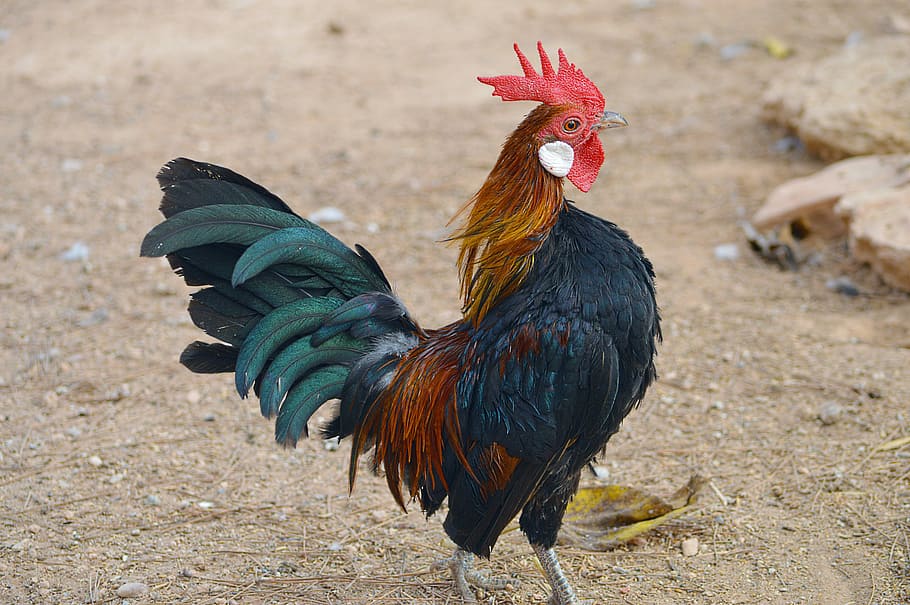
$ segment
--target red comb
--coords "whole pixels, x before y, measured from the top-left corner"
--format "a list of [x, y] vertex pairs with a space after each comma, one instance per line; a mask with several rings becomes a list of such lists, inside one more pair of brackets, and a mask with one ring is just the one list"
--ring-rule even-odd
[[479, 81], [494, 87], [493, 96], [499, 96], [505, 101], [534, 100], [550, 105], [559, 105], [569, 103], [581, 103], [588, 109], [596, 113], [602, 113], [604, 108], [604, 97], [593, 83], [573, 64], [569, 63], [562, 49], [558, 50], [559, 63], [558, 71], [554, 72], [552, 64], [541, 43], [537, 43], [543, 75], [539, 75], [516, 43], [514, 47], [525, 76], [508, 75], [489, 77], [478, 77]]

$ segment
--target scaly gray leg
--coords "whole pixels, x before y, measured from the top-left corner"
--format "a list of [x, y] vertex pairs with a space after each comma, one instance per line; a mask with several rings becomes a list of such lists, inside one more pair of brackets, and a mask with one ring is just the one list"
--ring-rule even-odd
[[561, 569], [554, 550], [535, 544], [530, 545], [537, 556], [544, 570], [547, 580], [551, 587], [552, 592], [548, 600], [548, 605], [582, 605]]
[[508, 589], [519, 586], [518, 580], [491, 578], [487, 573], [473, 570], [474, 554], [457, 547], [452, 557], [438, 561], [432, 566], [435, 571], [446, 567], [451, 571], [457, 589], [465, 603], [476, 603], [477, 601], [471, 586], [477, 587], [489, 592]]

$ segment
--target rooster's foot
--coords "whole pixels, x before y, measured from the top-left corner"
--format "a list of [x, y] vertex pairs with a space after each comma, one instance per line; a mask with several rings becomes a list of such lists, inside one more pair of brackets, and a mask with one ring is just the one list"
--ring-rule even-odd
[[517, 587], [520, 582], [516, 579], [491, 578], [488, 573], [478, 571], [473, 568], [474, 555], [458, 547], [452, 557], [438, 561], [433, 566], [434, 571], [448, 567], [451, 572], [457, 589], [465, 603], [476, 603], [477, 600], [471, 586], [490, 592], [505, 590], [511, 590]]
[[552, 592], [546, 605], [593, 605], [594, 601], [580, 601], [562, 571], [553, 548], [547, 548], [532, 543], [531, 545], [542, 566], [549, 584], [552, 588]]

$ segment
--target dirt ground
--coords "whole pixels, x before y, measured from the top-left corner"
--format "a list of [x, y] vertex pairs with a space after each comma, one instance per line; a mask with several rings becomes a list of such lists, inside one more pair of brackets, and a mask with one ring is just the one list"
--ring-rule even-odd
[[[381, 479], [362, 473], [352, 497], [346, 489], [347, 446], [331, 451], [312, 438], [291, 452], [277, 447], [256, 403], [238, 399], [228, 376], [193, 376], [176, 363], [183, 345], [200, 336], [186, 316], [187, 291], [162, 261], [137, 258], [140, 239], [159, 219], [155, 173], [165, 161], [181, 155], [226, 165], [272, 188], [304, 216], [330, 205], [348, 217], [330, 228], [344, 240], [368, 246], [424, 326], [440, 325], [459, 315], [454, 250], [439, 243], [449, 218], [483, 181], [504, 139], [531, 105], [499, 102], [474, 76], [517, 72], [510, 44], [562, 46], [633, 126], [604, 134], [608, 163], [590, 194], [570, 192], [580, 205], [625, 226], [656, 264], [666, 337], [658, 360], [662, 378], [608, 446], [604, 462], [613, 481], [668, 495], [697, 472], [713, 482], [696, 512], [619, 550], [598, 554], [562, 547], [563, 562], [581, 595], [598, 603], [780, 603], [885, 604], [910, 602], [910, 446], [878, 447], [910, 435], [910, 297], [888, 289], [837, 244], [820, 247], [815, 262], [797, 272], [778, 271], [747, 252], [736, 221], [752, 213], [775, 184], [821, 167], [799, 151], [778, 151], [774, 144], [785, 134], [761, 123], [758, 102], [767, 81], [790, 62], [820, 58], [838, 49], [850, 33], [887, 34], [889, 17], [910, 17], [905, 2], [657, 0], [502, 3], [348, 2], [217, 0], [182, 3], [0, 0], [0, 447], [0, 601], [7, 603], [111, 603], [127, 580], [146, 583], [151, 592], [133, 603], [458, 603], [445, 574], [430, 570], [432, 561], [451, 551], [438, 520], [398, 512]], [[546, 591], [543, 578], [520, 532], [510, 531], [501, 538], [488, 567], [522, 580], [516, 593], [486, 597], [486, 603], [542, 603]], [[772, 34], [794, 47], [795, 56], [778, 61], [754, 43]], [[826, 289], [827, 279], [850, 276], [863, 295], [849, 298]], [[739, 260], [716, 260], [715, 245], [739, 242]], [[698, 537], [700, 553], [683, 558], [680, 541]]]

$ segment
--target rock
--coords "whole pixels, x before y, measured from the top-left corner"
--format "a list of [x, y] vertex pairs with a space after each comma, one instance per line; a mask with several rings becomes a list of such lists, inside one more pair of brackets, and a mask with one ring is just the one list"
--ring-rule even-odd
[[135, 598], [147, 594], [149, 590], [148, 586], [142, 583], [136, 582], [129, 582], [120, 586], [116, 591], [117, 596], [121, 598]]
[[835, 163], [814, 174], [785, 182], [774, 189], [769, 195], [765, 203], [753, 216], [752, 223], [757, 229], [766, 229], [782, 225], [801, 218], [808, 223], [811, 230], [822, 236], [835, 236], [844, 233], [846, 228], [844, 222], [834, 211], [834, 206], [842, 197], [874, 189], [893, 188], [910, 182], [910, 154], [895, 154], [852, 158]]
[[60, 254], [60, 259], [67, 262], [82, 261], [88, 260], [89, 255], [89, 248], [85, 243], [78, 241], [71, 245], [67, 250]]
[[94, 455], [89, 457], [87, 461], [90, 465], [94, 467], [98, 467], [102, 466], [103, 462], [101, 458], [96, 455]]
[[823, 404], [819, 411], [818, 416], [823, 425], [827, 425], [829, 426], [835, 424], [841, 417], [843, 409], [837, 402], [828, 402]]
[[910, 66], [910, 36], [888, 36], [870, 40], [861, 40], [846, 47], [836, 54], [819, 62], [795, 66], [771, 82], [763, 98], [763, 112], [766, 119], [795, 131], [805, 143], [807, 149], [825, 159], [833, 160], [856, 155], [910, 152]]
[[193, 405], [197, 404], [201, 401], [202, 397], [201, 393], [197, 390], [194, 389], [189, 391], [186, 395], [187, 402]]
[[860, 261], [866, 262], [891, 286], [910, 292], [910, 185], [898, 188], [865, 192], [851, 198], [845, 198], [838, 208], [843, 214], [851, 216], [849, 238], [850, 251]]
[[714, 247], [714, 255], [717, 260], [726, 261], [736, 261], [739, 257], [739, 250], [737, 244], [733, 243], [726, 244], [721, 244]]
[[592, 465], [591, 469], [594, 474], [596, 478], [604, 480], [609, 479], [610, 475], [610, 471], [608, 467], [601, 465]]
[[681, 546], [682, 554], [687, 557], [693, 556], [697, 554], [699, 549], [699, 542], [697, 538], [693, 537], [682, 541]]
[[850, 278], [846, 276], [840, 276], [840, 277], [828, 279], [826, 282], [826, 286], [829, 290], [851, 297], [859, 296], [860, 291]]
[[725, 61], [729, 61], [737, 58], [752, 50], [753, 46], [751, 42], [738, 42], [740, 43], [729, 44], [721, 47], [720, 52], [721, 59]]
[[322, 224], [333, 223], [338, 223], [343, 221], [347, 218], [343, 211], [335, 207], [324, 207], [315, 211], [308, 216], [308, 219], [313, 222]]
[[24, 539], [11, 545], [9, 548], [15, 552], [21, 552], [28, 549], [31, 542], [30, 538], [24, 538]]
[[67, 173], [79, 172], [82, 168], [83, 164], [81, 160], [73, 158], [65, 158], [61, 163], [61, 171]]

